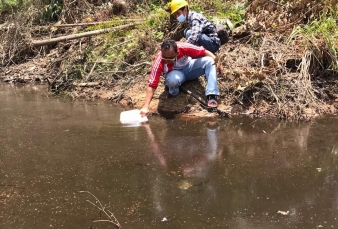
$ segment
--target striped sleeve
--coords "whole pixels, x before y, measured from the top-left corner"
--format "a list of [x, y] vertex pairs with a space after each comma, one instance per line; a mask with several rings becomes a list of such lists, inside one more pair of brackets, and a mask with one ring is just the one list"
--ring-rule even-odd
[[179, 43], [178, 46], [180, 48], [186, 53], [184, 54], [193, 58], [196, 58], [205, 56], [205, 53], [206, 49], [202, 46], [197, 46], [187, 43]]
[[160, 76], [163, 74], [164, 68], [162, 61], [161, 52], [159, 52], [156, 56], [153, 62], [151, 72], [148, 79], [148, 86], [156, 89], [158, 86], [160, 80]]

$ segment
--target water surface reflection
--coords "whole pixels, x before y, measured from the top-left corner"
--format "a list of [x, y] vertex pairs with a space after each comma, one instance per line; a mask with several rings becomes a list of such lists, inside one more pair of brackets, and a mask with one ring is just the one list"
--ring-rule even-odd
[[[77, 191], [84, 190], [92, 192], [114, 213], [124, 228], [229, 228], [234, 229], [257, 228], [336, 228], [338, 208], [337, 182], [338, 134], [338, 118], [332, 117], [299, 124], [267, 120], [240, 119], [236, 118], [221, 120], [166, 120], [154, 117], [145, 125], [127, 128], [119, 123], [120, 109], [110, 104], [97, 102], [70, 102], [60, 99], [50, 99], [43, 88], [15, 87], [8, 85], [0, 85], [0, 228], [90, 228], [91, 221], [99, 217], [97, 209], [85, 201], [94, 199]], [[94, 228], [110, 228], [105, 224], [96, 224]], [[288, 211], [288, 215], [280, 215], [278, 211]]]

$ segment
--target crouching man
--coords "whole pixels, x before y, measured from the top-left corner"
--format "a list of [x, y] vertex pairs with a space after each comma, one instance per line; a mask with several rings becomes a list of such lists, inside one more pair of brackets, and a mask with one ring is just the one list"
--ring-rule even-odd
[[214, 63], [215, 55], [204, 48], [181, 42], [176, 42], [170, 39], [163, 40], [161, 47], [161, 51], [156, 55], [148, 81], [148, 86], [144, 105], [141, 111], [141, 115], [147, 115], [149, 112], [149, 106], [162, 74], [165, 78], [165, 82], [169, 89], [169, 92], [166, 98], [173, 98], [179, 94], [179, 86], [185, 82], [193, 80], [203, 75], [205, 75], [207, 83], [205, 92], [208, 106], [213, 108], [218, 106], [216, 98], [219, 94], [216, 72], [216, 67]]

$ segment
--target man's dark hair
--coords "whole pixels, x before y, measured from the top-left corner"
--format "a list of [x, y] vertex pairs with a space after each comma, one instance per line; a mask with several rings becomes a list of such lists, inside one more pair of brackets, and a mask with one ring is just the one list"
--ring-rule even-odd
[[172, 46], [175, 52], [176, 54], [177, 52], [177, 45], [175, 41], [171, 39], [165, 39], [162, 44], [161, 46], [161, 50], [169, 50]]

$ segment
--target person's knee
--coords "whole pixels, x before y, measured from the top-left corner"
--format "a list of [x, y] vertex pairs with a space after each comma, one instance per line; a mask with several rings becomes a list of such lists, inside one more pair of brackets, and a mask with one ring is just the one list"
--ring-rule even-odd
[[208, 44], [205, 44], [205, 47], [206, 49], [214, 54], [219, 50], [220, 46], [216, 44], [211, 41], [208, 42], [204, 42]]
[[169, 88], [174, 87], [178, 86], [177, 85], [177, 79], [176, 81], [174, 77], [169, 77], [171, 78], [167, 78], [166, 83], [166, 84]]
[[220, 46], [219, 45], [215, 45], [212, 51], [211, 51], [214, 55], [218, 50], [219, 52]]
[[209, 56], [205, 56], [204, 59], [206, 65], [214, 65], [215, 62], [213, 58]]
[[169, 88], [176, 87], [180, 86], [181, 78], [178, 74], [174, 73], [171, 74], [169, 73], [166, 78], [166, 84]]

